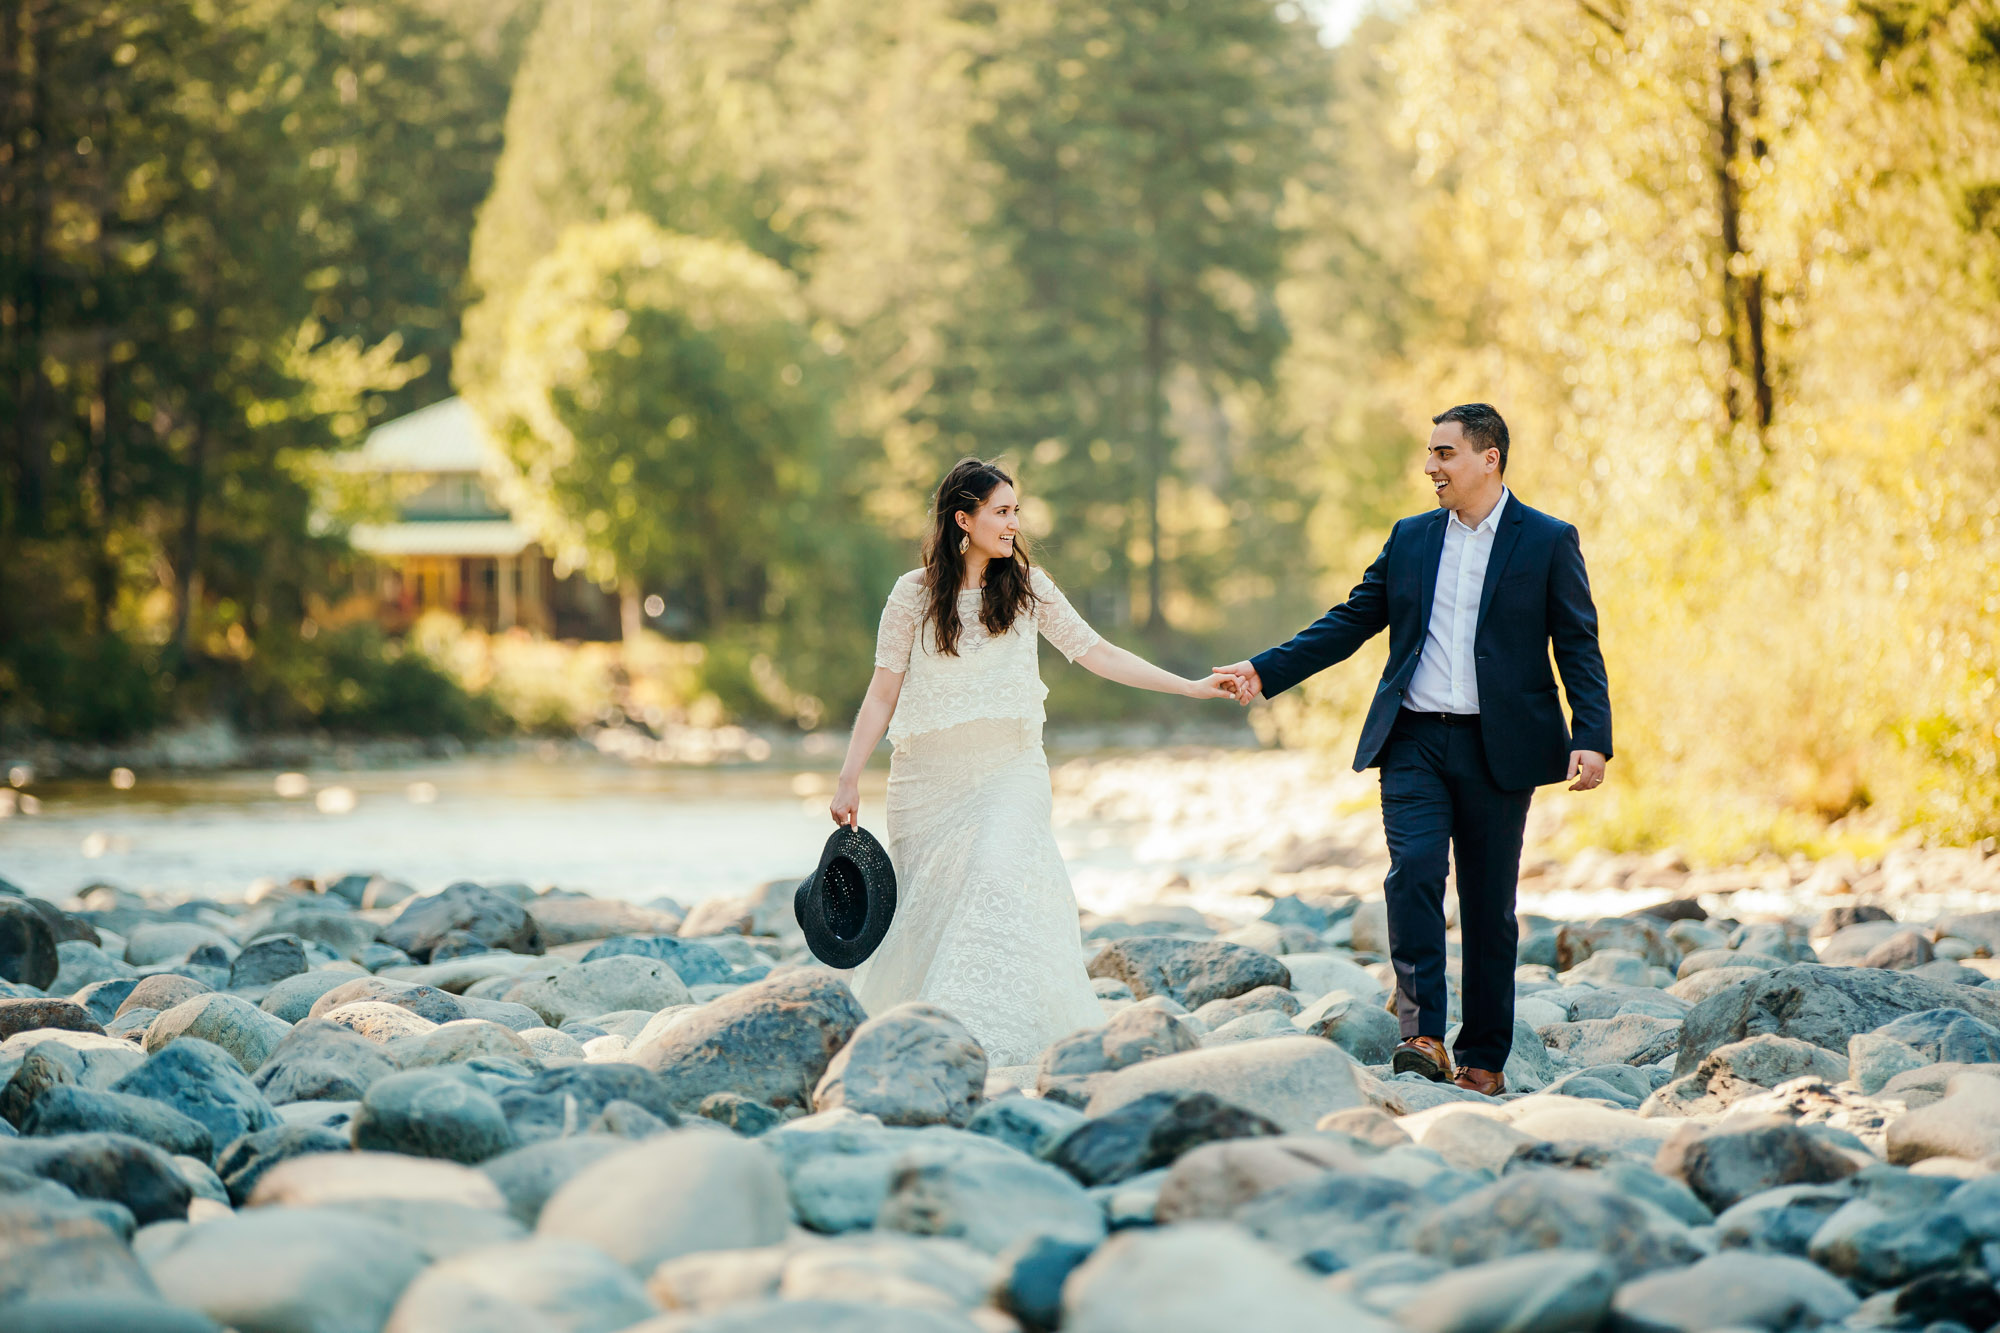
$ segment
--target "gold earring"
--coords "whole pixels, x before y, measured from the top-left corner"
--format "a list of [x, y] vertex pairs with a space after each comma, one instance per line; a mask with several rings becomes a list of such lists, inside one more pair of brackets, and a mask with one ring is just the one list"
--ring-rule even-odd
[[969, 549], [969, 534], [962, 536], [957, 548], [960, 554], [964, 554]]

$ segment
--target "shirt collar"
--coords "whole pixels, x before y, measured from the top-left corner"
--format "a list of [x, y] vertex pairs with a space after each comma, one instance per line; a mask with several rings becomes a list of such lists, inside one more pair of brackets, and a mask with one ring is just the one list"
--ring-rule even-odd
[[1499, 520], [1510, 498], [1510, 491], [1503, 486], [1501, 496], [1487, 516], [1475, 527], [1464, 524], [1455, 511], [1450, 511], [1448, 520], [1450, 524], [1462, 531], [1475, 534], [1482, 531], [1491, 531], [1496, 529]]

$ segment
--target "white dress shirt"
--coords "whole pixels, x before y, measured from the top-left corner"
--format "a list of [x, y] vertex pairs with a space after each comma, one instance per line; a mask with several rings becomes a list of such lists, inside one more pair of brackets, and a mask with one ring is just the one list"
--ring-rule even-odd
[[1474, 646], [1481, 596], [1499, 520], [1510, 497], [1504, 486], [1499, 501], [1476, 528], [1465, 525], [1454, 510], [1449, 512], [1425, 643], [1402, 706], [1427, 713], [1477, 714], [1480, 710], [1475, 665]]

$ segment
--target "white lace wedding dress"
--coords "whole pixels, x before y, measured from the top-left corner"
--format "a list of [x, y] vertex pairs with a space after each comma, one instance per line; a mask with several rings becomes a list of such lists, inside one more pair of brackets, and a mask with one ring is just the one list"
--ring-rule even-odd
[[871, 1014], [914, 999], [938, 1005], [958, 1018], [983, 1045], [991, 1067], [1036, 1063], [1048, 1043], [1105, 1020], [1084, 968], [1075, 897], [1053, 836], [1050, 776], [1041, 743], [1046, 689], [1037, 669], [1037, 632], [1073, 662], [1100, 640], [1047, 575], [1035, 569], [1030, 583], [1039, 601], [1001, 636], [991, 636], [979, 621], [979, 591], [961, 591], [959, 654], [941, 656], [924, 615], [921, 570], [901, 577], [880, 619], [876, 665], [906, 674], [887, 735], [893, 744], [887, 803], [888, 849], [899, 885], [896, 915], [880, 947], [853, 976], [854, 991]]

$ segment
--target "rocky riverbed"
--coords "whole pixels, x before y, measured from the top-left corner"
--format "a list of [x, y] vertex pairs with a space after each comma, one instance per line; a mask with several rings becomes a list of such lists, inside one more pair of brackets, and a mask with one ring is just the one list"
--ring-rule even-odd
[[[690, 907], [469, 882], [426, 896], [368, 874], [263, 886], [243, 902], [163, 902], [100, 885], [59, 906], [0, 887], [0, 1321], [10, 1333], [237, 1329], [247, 1333], [806, 1333], [1212, 1333], [1219, 1329], [1489, 1331], [1907, 1328], [1987, 1330], [2000, 1322], [2000, 859], [1973, 848], [1940, 860], [1768, 870], [1729, 884], [1663, 861], [1539, 866], [1524, 906], [1515, 1044], [1499, 1099], [1390, 1073], [1385, 918], [1362, 815], [1351, 830], [1268, 850], [1277, 871], [1256, 886], [1188, 884], [1181, 903], [1137, 902], [1084, 917], [1085, 950], [1107, 1021], [1054, 1043], [1035, 1066], [997, 1068], [949, 1014], [917, 1005], [868, 1016], [838, 973], [813, 964], [791, 922], [789, 883]], [[1628, 914], [1535, 912], [1566, 893], [1643, 905]], [[1063, 799], [1117, 801], [1111, 780]]]

